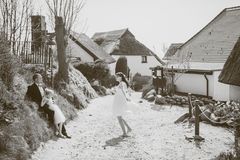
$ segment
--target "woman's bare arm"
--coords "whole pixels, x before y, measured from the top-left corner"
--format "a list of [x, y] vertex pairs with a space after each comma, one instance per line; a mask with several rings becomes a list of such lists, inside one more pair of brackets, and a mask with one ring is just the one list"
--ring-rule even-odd
[[42, 107], [47, 103], [47, 99], [44, 97], [43, 96], [41, 103], [41, 107]]

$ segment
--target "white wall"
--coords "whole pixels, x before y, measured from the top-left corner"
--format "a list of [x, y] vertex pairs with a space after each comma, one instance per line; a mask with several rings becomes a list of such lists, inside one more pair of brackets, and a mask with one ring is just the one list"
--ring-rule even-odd
[[230, 86], [226, 84], [220, 83], [218, 80], [219, 74], [220, 76], [221, 71], [214, 71], [213, 76], [214, 74], [214, 92], [213, 99], [217, 100], [228, 101], [229, 99], [229, 94]]
[[[156, 59], [154, 56], [147, 56], [147, 63], [142, 63], [142, 56], [126, 56], [128, 64], [128, 65], [130, 69], [131, 74], [134, 75], [138, 72], [139, 73], [142, 75], [147, 75], [151, 76], [152, 74], [150, 67], [154, 67], [158, 65], [161, 65]], [[116, 63], [113, 63], [109, 65], [111, 71], [113, 75], [115, 71], [115, 67]], [[120, 56], [117, 56], [113, 55], [113, 58], [117, 61]]]
[[[175, 79], [176, 90], [179, 92], [191, 93], [194, 94], [207, 95], [206, 83], [207, 83], [205, 78], [204, 75], [200, 74], [198, 74], [176, 73], [175, 77], [176, 81]], [[209, 96], [213, 96], [213, 75], [207, 75], [207, 76], [209, 83]]]
[[[207, 77], [209, 81], [209, 96], [211, 96], [216, 100], [226, 101], [231, 100], [240, 100], [240, 87], [238, 86], [230, 85], [221, 83], [218, 81], [218, 77], [221, 72], [222, 71], [215, 71], [214, 70], [213, 75], [207, 75]], [[176, 90], [179, 92], [191, 93], [195, 94], [206, 95], [206, 81], [204, 77], [204, 75], [196, 74], [188, 74], [176, 73], [175, 78], [178, 77], [176, 81], [175, 80]]]
[[240, 100], [240, 87], [239, 86], [231, 85], [230, 86], [230, 100]]
[[84, 50], [69, 38], [68, 40], [67, 55], [67, 56], [76, 57], [80, 57], [83, 62], [94, 62], [94, 58], [91, 56]]

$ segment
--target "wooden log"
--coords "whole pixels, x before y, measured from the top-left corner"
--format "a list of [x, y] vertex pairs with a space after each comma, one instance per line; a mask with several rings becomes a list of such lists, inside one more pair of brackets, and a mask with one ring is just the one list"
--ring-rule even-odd
[[176, 124], [182, 122], [187, 118], [189, 118], [189, 113], [186, 113], [184, 114], [180, 117], [174, 122]]

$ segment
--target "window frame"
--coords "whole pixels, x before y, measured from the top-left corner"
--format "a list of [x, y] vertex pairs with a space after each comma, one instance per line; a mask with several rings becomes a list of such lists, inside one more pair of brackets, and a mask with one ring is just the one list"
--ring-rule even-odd
[[148, 63], [147, 58], [147, 56], [141, 56], [142, 58], [142, 63]]

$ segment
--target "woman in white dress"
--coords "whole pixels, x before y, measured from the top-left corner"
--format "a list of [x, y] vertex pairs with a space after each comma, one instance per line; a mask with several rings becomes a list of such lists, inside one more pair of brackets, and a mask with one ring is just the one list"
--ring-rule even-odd
[[[128, 132], [129, 132], [132, 130], [127, 123], [123, 118], [124, 114], [127, 112], [128, 108], [127, 101], [130, 101], [129, 97], [128, 88], [128, 83], [126, 79], [124, 74], [120, 72], [119, 72], [117, 73], [116, 74], [116, 78], [119, 84], [116, 87], [116, 91], [113, 102], [113, 115], [117, 117], [118, 121], [123, 132], [123, 137], [126, 137]], [[127, 128], [127, 132], [125, 128], [125, 126]]]
[[57, 135], [59, 132], [59, 136], [64, 138], [65, 137], [62, 133], [63, 123], [64, 123], [66, 119], [64, 115], [60, 109], [58, 105], [55, 104], [53, 99], [54, 95], [54, 91], [49, 89], [46, 89], [45, 91], [45, 95], [43, 97], [41, 104], [41, 106], [45, 106], [43, 105], [47, 104], [49, 105], [49, 109], [54, 111], [54, 123], [57, 129]]

